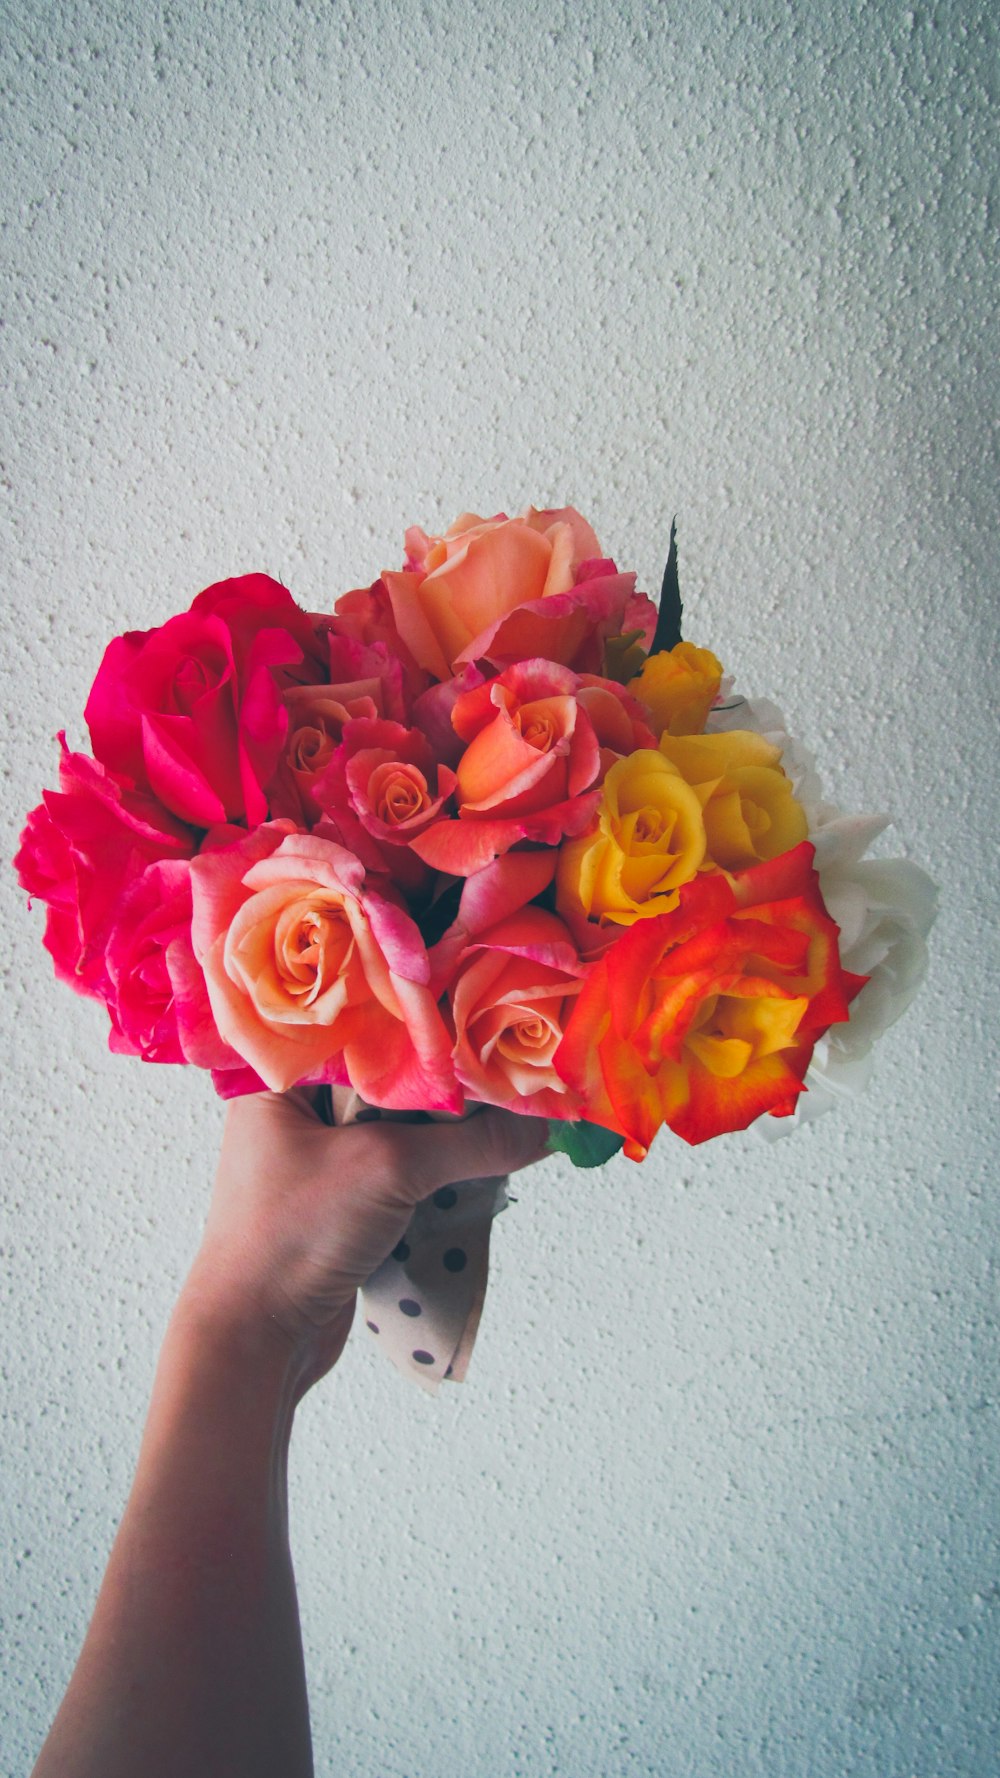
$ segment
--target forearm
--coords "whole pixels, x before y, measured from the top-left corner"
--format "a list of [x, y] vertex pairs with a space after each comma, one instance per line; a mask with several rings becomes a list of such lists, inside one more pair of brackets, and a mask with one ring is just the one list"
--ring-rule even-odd
[[76, 1671], [35, 1770], [34, 1778], [183, 1778], [275, 1778], [299, 1778], [312, 1772], [305, 1679], [287, 1531], [286, 1460], [298, 1381], [289, 1351], [280, 1340], [247, 1331], [209, 1310], [190, 1285], [177, 1306], [161, 1355], [135, 1480]]

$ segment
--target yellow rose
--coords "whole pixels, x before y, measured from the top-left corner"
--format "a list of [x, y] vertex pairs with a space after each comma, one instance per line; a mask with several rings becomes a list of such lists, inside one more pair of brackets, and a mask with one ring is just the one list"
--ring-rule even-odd
[[700, 799], [675, 766], [657, 750], [640, 749], [614, 763], [605, 776], [595, 830], [561, 845], [557, 870], [557, 907], [567, 914], [624, 924], [670, 911], [677, 905], [679, 888], [696, 874], [706, 855], [706, 834]]
[[809, 837], [806, 817], [781, 766], [781, 751], [755, 732], [736, 730], [718, 734], [681, 736], [663, 734], [659, 751], [695, 792], [701, 802], [707, 845], [705, 864], [734, 872], [781, 855]]
[[672, 650], [659, 652], [648, 657], [638, 675], [629, 682], [628, 690], [646, 705], [653, 715], [653, 726], [658, 733], [667, 732], [674, 735], [700, 734], [719, 690], [722, 673], [721, 664], [712, 651], [681, 641]]

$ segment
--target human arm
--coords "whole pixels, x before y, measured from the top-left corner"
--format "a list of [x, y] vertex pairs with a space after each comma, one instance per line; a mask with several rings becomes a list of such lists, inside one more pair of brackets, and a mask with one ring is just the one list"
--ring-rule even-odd
[[287, 1453], [296, 1404], [340, 1356], [349, 1331], [358, 1287], [400, 1239], [416, 1202], [444, 1183], [510, 1172], [540, 1157], [546, 1129], [540, 1121], [488, 1110], [456, 1125], [369, 1123], [331, 1131], [301, 1094], [262, 1094], [231, 1102], [205, 1236], [171, 1319], [162, 1350], [133, 1486], [76, 1669], [35, 1769], [39, 1778], [273, 1778], [302, 1778], [312, 1772], [306, 1688], [288, 1535]]

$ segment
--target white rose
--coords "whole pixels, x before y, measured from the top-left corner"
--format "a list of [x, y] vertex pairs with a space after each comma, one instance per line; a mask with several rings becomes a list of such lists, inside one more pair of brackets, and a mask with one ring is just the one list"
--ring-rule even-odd
[[823, 897], [831, 916], [841, 929], [840, 954], [845, 970], [870, 977], [851, 1005], [849, 1021], [832, 1026], [816, 1046], [794, 1114], [786, 1118], [761, 1117], [754, 1128], [772, 1140], [833, 1107], [839, 1099], [862, 1092], [871, 1074], [873, 1042], [906, 1010], [927, 973], [927, 936], [936, 913], [937, 888], [920, 867], [902, 858], [871, 860], [863, 857], [872, 841], [889, 823], [888, 816], [846, 815], [825, 801], [812, 756], [786, 732], [781, 711], [771, 701], [742, 699], [730, 693], [712, 712], [706, 727], [711, 732], [743, 727], [759, 732], [782, 751], [782, 764], [805, 811]]

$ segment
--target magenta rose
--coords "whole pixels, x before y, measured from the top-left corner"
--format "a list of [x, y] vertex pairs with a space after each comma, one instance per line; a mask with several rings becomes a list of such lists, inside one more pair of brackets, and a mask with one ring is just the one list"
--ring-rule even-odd
[[79, 992], [107, 1000], [114, 995], [105, 957], [109, 936], [119, 916], [123, 897], [151, 863], [164, 859], [186, 859], [194, 852], [196, 836], [147, 794], [125, 788], [87, 755], [70, 752], [61, 733], [60, 791], [44, 791], [42, 804], [29, 816], [14, 863], [26, 892], [48, 905], [44, 942], [53, 958], [57, 976]]
[[189, 860], [171, 859], [152, 863], [126, 890], [105, 949], [111, 992], [107, 1006], [113, 1023], [108, 1046], [117, 1053], [135, 1054], [150, 1062], [188, 1063], [227, 1074], [246, 1069], [242, 1058], [219, 1038], [203, 973], [194, 957], [191, 939], [192, 898]]
[[285, 685], [325, 678], [325, 646], [308, 615], [298, 607], [286, 589], [266, 575], [253, 574], [215, 584], [198, 595], [190, 609], [148, 632], [131, 632], [115, 639], [105, 652], [85, 710], [95, 754], [117, 777], [153, 791], [170, 811], [203, 828], [228, 821], [261, 822], [268, 814], [265, 790], [277, 766], [287, 732], [288, 716], [280, 693]]
[[194, 953], [205, 974], [211, 1006], [219, 1033], [272, 1090], [283, 1091], [300, 1081], [350, 1084], [365, 1098], [386, 1108], [461, 1111], [462, 1097], [451, 1062], [451, 1042], [430, 987], [430, 962], [418, 929], [407, 913], [369, 885], [362, 863], [342, 846], [319, 834], [304, 835], [282, 820], [260, 827], [229, 849], [203, 852], [192, 864]]

